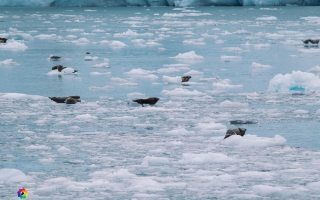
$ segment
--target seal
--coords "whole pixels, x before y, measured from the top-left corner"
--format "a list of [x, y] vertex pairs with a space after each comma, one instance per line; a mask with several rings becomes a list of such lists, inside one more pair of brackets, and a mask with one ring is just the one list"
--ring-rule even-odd
[[301, 41], [305, 44], [308, 44], [310, 42], [312, 44], [318, 44], [319, 43], [319, 39], [305, 39], [307, 40], [303, 40]]
[[80, 97], [81, 96], [69, 96], [67, 97], [49, 97], [50, 100], [51, 98], [51, 100], [56, 102], [57, 103], [67, 103], [65, 102], [68, 98], [72, 98], [78, 100], [80, 101], [78, 102], [81, 102]]
[[309, 39], [310, 43], [314, 44], [318, 44], [319, 43], [319, 39], [310, 39], [310, 41]]
[[311, 39], [305, 39], [307, 40], [303, 40], [301, 41], [305, 44], [308, 44], [310, 40]]
[[61, 59], [61, 57], [52, 55], [48, 58], [53, 61], [57, 61]]
[[81, 102], [81, 100], [79, 99], [74, 98], [70, 97], [68, 97], [64, 102], [67, 104], [76, 104], [77, 102]]
[[147, 104], [152, 105], [156, 104], [158, 102], [159, 98], [155, 97], [151, 97], [151, 98], [144, 99], [140, 99], [132, 100], [132, 101], [142, 105], [143, 107], [143, 104]]
[[[58, 70], [60, 72], [65, 69], [68, 68], [61, 65], [57, 65], [57, 66], [52, 67], [52, 70]], [[78, 70], [75, 70], [71, 73], [75, 73], [79, 71]], [[70, 73], [70, 72], [69, 71], [69, 73]]]
[[237, 135], [244, 136], [244, 135], [246, 131], [246, 129], [244, 128], [236, 128], [234, 129], [229, 129], [226, 133], [225, 137], [223, 138], [225, 139], [233, 135]]
[[191, 78], [191, 76], [183, 76], [181, 77], [182, 81], [183, 82], [188, 82]]
[[0, 43], [6, 43], [7, 39], [5, 38], [0, 37]]

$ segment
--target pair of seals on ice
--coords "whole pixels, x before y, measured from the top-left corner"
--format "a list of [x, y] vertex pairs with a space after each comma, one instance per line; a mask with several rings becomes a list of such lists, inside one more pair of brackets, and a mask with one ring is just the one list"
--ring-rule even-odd
[[225, 139], [233, 135], [237, 135], [244, 136], [246, 131], [246, 129], [244, 128], [237, 128], [233, 129], [229, 129], [226, 133], [226, 134], [224, 138]]
[[57, 103], [75, 104], [78, 102], [81, 102], [80, 97], [81, 96], [70, 96], [66, 97], [49, 97], [51, 100], [56, 102]]
[[132, 100], [132, 101], [142, 105], [143, 107], [143, 104], [147, 104], [152, 105], [156, 104], [159, 100], [160, 99], [156, 97], [153, 97], [145, 99], [140, 99]]
[[0, 37], [0, 43], [6, 43], [7, 39], [5, 38]]
[[[56, 69], [60, 72], [64, 69], [68, 68], [61, 65], [57, 65], [57, 66], [52, 67], [52, 70], [56, 70]], [[71, 73], [75, 73], [79, 71], [75, 70]]]
[[183, 76], [181, 77], [182, 81], [183, 82], [188, 82], [191, 78], [191, 76]]
[[319, 39], [305, 39], [307, 40], [302, 40], [304, 44], [308, 44], [310, 42], [312, 44], [318, 44], [319, 43]]

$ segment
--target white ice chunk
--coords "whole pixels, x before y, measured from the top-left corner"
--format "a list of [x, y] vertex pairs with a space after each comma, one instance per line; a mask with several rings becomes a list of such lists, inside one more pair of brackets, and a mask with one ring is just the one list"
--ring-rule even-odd
[[29, 48], [24, 44], [24, 43], [13, 40], [8, 40], [7, 43], [0, 43], [0, 50], [4, 50], [17, 51], [23, 51]]
[[147, 156], [143, 158], [141, 165], [146, 167], [154, 165], [168, 165], [172, 163], [166, 158], [162, 157]]
[[204, 58], [203, 56], [197, 55], [194, 51], [190, 51], [190, 52], [183, 53], [179, 53], [178, 55], [174, 57], [169, 57], [172, 58], [186, 60], [203, 60]]
[[319, 77], [309, 72], [294, 71], [290, 74], [289, 74], [281, 75], [283, 74], [278, 74], [273, 78], [269, 81], [269, 85], [268, 90], [271, 91], [277, 91], [275, 92], [282, 91], [300, 91], [302, 92], [312, 90], [319, 90], [320, 88], [320, 81]]
[[254, 68], [270, 68], [273, 66], [267, 65], [265, 65], [254, 62], [251, 63], [253, 64], [249, 67]]
[[13, 63], [13, 59], [6, 59], [8, 60], [0, 61], [0, 66], [11, 66], [16, 65], [17, 66], [21, 64], [14, 62]]
[[200, 92], [196, 90], [192, 91], [186, 90], [188, 89], [179, 88], [175, 88], [175, 89], [171, 91], [165, 90], [162, 91], [161, 94], [171, 96], [202, 96], [206, 94], [201, 92]]
[[127, 46], [126, 44], [120, 41], [112, 41], [109, 45], [111, 46], [109, 47], [116, 48], [123, 48]]
[[180, 84], [182, 80], [181, 77], [181, 76], [172, 77], [168, 76], [163, 75], [165, 76], [162, 77], [162, 80], [170, 84]]
[[213, 153], [210, 152], [201, 154], [188, 153], [184, 153], [183, 156], [182, 160], [180, 160], [181, 163], [188, 164], [197, 164], [195, 165], [207, 164], [226, 163], [234, 162], [237, 160], [228, 157], [228, 156], [225, 155], [220, 153]]
[[262, 16], [264, 17], [259, 17], [255, 19], [258, 20], [267, 20], [268, 21], [273, 20], [277, 20], [277, 17], [273, 16]]
[[30, 177], [25, 175], [22, 171], [16, 169], [2, 168], [4, 169], [0, 169], [0, 181], [7, 182], [31, 182], [34, 180]]
[[274, 138], [258, 137], [257, 135], [253, 135], [247, 134], [242, 137], [238, 135], [234, 135], [222, 141], [222, 144], [229, 146], [254, 146], [259, 147], [274, 146], [283, 145], [286, 143], [286, 139], [279, 135], [275, 135]]

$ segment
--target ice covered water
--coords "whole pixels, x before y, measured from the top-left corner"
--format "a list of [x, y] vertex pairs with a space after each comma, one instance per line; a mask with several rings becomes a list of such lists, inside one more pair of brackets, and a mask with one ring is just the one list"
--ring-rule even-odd
[[[275, 8], [211, 7], [178, 8], [162, 7], [132, 7], [128, 8], [0, 8], [1, 37], [9, 38], [6, 44], [0, 44], [0, 101], [1, 109], [0, 120], [1, 144], [0, 183], [0, 199], [15, 199], [17, 190], [23, 187], [29, 190], [29, 199], [178, 199], [182, 198], [215, 199], [316, 199], [319, 195], [318, 186], [320, 182], [318, 172], [319, 159], [318, 126], [320, 113], [319, 90], [319, 49], [317, 45], [303, 44], [301, 39], [318, 39], [319, 7], [279, 7]], [[245, 137], [235, 136], [223, 140], [226, 130], [235, 126], [230, 125], [229, 120], [256, 120], [257, 124], [239, 126], [247, 129]], [[58, 104], [50, 100], [47, 96], [63, 96], [80, 95], [83, 102], [74, 105]], [[132, 102], [134, 98], [159, 97], [160, 101], [154, 106], [142, 106]], [[79, 71], [76, 73], [52, 73], [51, 68], [59, 64]], [[181, 84], [178, 78], [184, 75], [192, 76], [189, 82]], [[62, 57], [54, 62], [49, 59], [53, 55]]]

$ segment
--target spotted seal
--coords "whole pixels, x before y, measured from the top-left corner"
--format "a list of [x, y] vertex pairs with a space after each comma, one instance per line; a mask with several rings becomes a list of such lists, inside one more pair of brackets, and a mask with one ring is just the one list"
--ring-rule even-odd
[[233, 135], [237, 135], [244, 136], [244, 135], [246, 131], [246, 129], [244, 128], [236, 128], [234, 129], [229, 129], [226, 133], [225, 137], [223, 138], [225, 139]]
[[65, 101], [69, 98], [75, 99], [80, 101], [77, 102], [81, 102], [80, 97], [81, 96], [69, 96], [67, 97], [49, 97], [50, 100], [51, 98], [51, 100], [56, 102], [57, 103], [67, 103]]
[[183, 82], [188, 82], [191, 78], [191, 76], [183, 76], [181, 77], [182, 81]]

